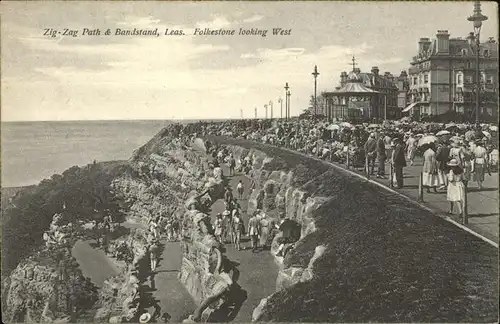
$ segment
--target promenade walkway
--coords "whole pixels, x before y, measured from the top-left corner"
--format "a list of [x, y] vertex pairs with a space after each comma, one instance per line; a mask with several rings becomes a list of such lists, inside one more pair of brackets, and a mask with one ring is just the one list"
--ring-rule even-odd
[[[468, 187], [468, 210], [469, 220], [466, 226], [473, 231], [497, 243], [499, 242], [499, 184], [498, 173], [492, 173], [492, 176], [486, 175], [482, 190], [479, 190], [476, 182], [470, 181]], [[404, 187], [401, 189], [393, 189], [417, 202], [418, 199], [418, 192], [419, 176], [422, 170], [423, 160], [421, 157], [417, 157], [413, 166], [408, 166], [404, 168]], [[439, 214], [447, 214], [449, 210], [450, 204], [446, 199], [446, 190], [439, 190], [438, 193], [427, 193], [424, 188], [423, 204]], [[386, 164], [385, 172], [386, 174], [386, 179], [379, 179], [373, 176], [369, 178], [385, 186], [389, 187], [389, 164]], [[455, 214], [453, 215], [447, 215], [457, 222], [461, 223], [460, 215]], [[364, 170], [356, 170], [351, 168], [350, 170], [365, 176]]]

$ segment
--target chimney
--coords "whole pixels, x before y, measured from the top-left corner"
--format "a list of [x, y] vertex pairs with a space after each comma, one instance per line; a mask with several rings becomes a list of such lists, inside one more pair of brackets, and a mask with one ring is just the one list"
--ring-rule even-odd
[[473, 32], [470, 32], [467, 38], [468, 43], [471, 47], [472, 46], [475, 44], [475, 36]]
[[376, 76], [378, 76], [379, 72], [379, 70], [377, 66], [373, 66], [375, 67], [372, 67], [371, 72]]
[[438, 30], [437, 35], [436, 33], [437, 43], [437, 54], [449, 54], [449, 37], [450, 35], [447, 30]]
[[419, 53], [422, 53], [428, 50], [431, 43], [430, 39], [428, 38], [420, 38], [419, 43]]

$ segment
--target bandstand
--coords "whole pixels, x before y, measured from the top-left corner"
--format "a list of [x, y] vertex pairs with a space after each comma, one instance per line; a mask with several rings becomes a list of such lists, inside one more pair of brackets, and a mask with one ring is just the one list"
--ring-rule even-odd
[[373, 98], [380, 93], [365, 86], [362, 79], [359, 74], [359, 70], [353, 68], [353, 71], [348, 76], [343, 87], [338, 87], [334, 92], [326, 92], [323, 94], [326, 100], [327, 106], [326, 112], [328, 120], [368, 120], [372, 119], [372, 106]]

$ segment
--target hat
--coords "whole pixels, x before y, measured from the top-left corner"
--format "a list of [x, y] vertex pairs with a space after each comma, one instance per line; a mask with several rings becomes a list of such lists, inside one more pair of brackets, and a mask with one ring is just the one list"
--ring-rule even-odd
[[139, 323], [146, 323], [150, 321], [151, 319], [151, 314], [147, 313], [145, 313], [141, 315], [139, 319]]
[[457, 160], [456, 159], [452, 159], [446, 164], [449, 166], [458, 166], [459, 164]]

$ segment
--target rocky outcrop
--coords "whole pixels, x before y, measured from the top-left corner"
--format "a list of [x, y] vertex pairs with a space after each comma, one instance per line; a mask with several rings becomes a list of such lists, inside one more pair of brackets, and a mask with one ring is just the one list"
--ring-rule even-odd
[[[327, 173], [320, 173], [310, 181], [301, 181], [296, 177], [303, 177], [303, 171], [302, 165], [291, 166], [278, 158], [272, 157], [257, 149], [248, 149], [235, 145], [227, 145], [228, 149], [240, 164], [248, 156], [253, 163], [248, 175], [254, 183], [255, 188], [249, 196], [247, 214], [251, 215], [258, 210], [265, 212], [275, 223], [279, 223], [281, 219], [286, 218], [296, 221], [301, 227], [301, 238], [315, 232], [316, 226], [312, 213], [332, 198], [318, 194], [309, 189], [309, 184], [324, 177]], [[300, 282], [311, 280], [314, 275], [314, 263], [325, 251], [326, 246], [317, 246], [307, 265], [291, 265], [284, 263], [283, 257], [276, 256], [279, 246], [280, 233], [274, 237], [271, 247], [271, 251], [281, 267], [277, 277], [276, 286], [277, 291], [289, 288]], [[268, 298], [264, 298], [254, 312], [252, 320], [257, 321], [261, 318], [261, 314], [265, 311]], [[300, 246], [301, 240], [295, 244]], [[309, 174], [305, 179], [311, 179]]]
[[219, 302], [224, 293], [228, 292], [233, 283], [231, 278], [228, 274], [224, 272], [222, 267], [223, 257], [222, 247], [213, 234], [208, 215], [201, 213], [197, 210], [191, 210], [186, 212], [185, 219], [189, 220], [190, 225], [182, 241], [183, 254], [182, 265], [179, 275], [179, 279], [193, 297], [199, 306], [190, 319], [196, 322], [200, 320], [204, 312], [209, 306], [214, 309], [220, 306]]
[[61, 215], [55, 214], [49, 230], [44, 235], [46, 245], [40, 248], [36, 253], [19, 263], [17, 267], [13, 270], [8, 279], [9, 283], [5, 303], [5, 309], [2, 314], [5, 322], [50, 322], [54, 321], [65, 322], [72, 321], [82, 313], [90, 309], [97, 299], [97, 289], [88, 278], [84, 277], [75, 258], [71, 257], [71, 248], [76, 240], [73, 235], [73, 224], [60, 225]]
[[137, 152], [130, 162], [133, 171], [113, 181], [114, 188], [122, 198], [130, 203], [130, 217], [137, 218], [146, 225], [151, 218], [163, 214], [166, 218], [177, 217], [181, 224], [183, 256], [179, 279], [193, 297], [199, 307], [189, 318], [193, 321], [200, 321], [207, 311], [218, 307], [217, 301], [232, 285], [232, 279], [221, 267], [224, 256], [222, 248], [214, 237], [207, 212], [214, 201], [224, 196], [224, 178], [221, 168], [210, 168], [205, 152], [197, 146], [192, 149], [191, 144], [196, 143], [194, 139], [174, 138], [170, 132], [161, 132], [163, 137], [156, 137]]
[[311, 213], [331, 198], [318, 195], [311, 195], [311, 193], [304, 189], [304, 185], [296, 186], [293, 182], [295, 170], [282, 161], [277, 161], [272, 157], [267, 156], [264, 152], [254, 149], [246, 149], [239, 146], [232, 145], [228, 145], [229, 152], [232, 152], [237, 161], [242, 161], [245, 157], [250, 156], [253, 162], [252, 169], [248, 174], [255, 183], [255, 188], [249, 197], [247, 214], [251, 215], [258, 209], [263, 211], [277, 223], [284, 217], [296, 221], [301, 225], [302, 233], [302, 237], [315, 231], [316, 227]]

